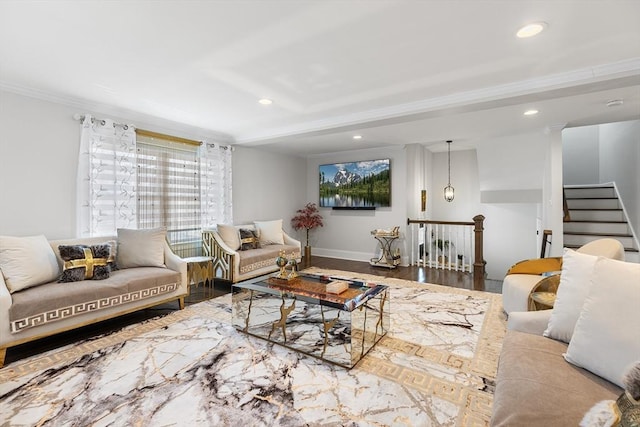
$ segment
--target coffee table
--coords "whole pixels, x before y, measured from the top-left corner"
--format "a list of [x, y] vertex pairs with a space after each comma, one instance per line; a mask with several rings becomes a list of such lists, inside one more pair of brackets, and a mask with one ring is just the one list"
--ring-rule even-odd
[[[347, 368], [353, 368], [387, 332], [390, 326], [389, 307], [389, 291], [386, 285], [336, 277], [312, 275], [307, 274], [291, 280], [284, 280], [273, 277], [263, 277], [232, 285], [232, 322], [237, 329], [243, 332]], [[326, 285], [337, 281], [345, 281], [348, 287], [340, 294], [326, 293]]]

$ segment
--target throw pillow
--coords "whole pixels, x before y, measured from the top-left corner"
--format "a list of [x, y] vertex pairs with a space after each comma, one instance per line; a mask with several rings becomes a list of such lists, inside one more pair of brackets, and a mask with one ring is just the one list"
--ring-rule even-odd
[[284, 245], [284, 237], [282, 227], [282, 219], [279, 220], [267, 221], [255, 221], [254, 223], [258, 234], [260, 245], [263, 246], [275, 244]]
[[638, 311], [640, 300], [640, 264], [613, 260], [600, 257], [595, 264], [591, 289], [585, 301], [565, 356], [568, 362], [586, 369], [622, 387], [624, 374], [640, 357], [640, 318]]
[[110, 262], [111, 258], [111, 249], [109, 243], [89, 246], [85, 245], [60, 245], [58, 248], [60, 256], [64, 262], [63, 271], [57, 282], [73, 282], [91, 279], [96, 280], [103, 280], [109, 277], [111, 270]]
[[598, 258], [596, 256], [584, 254], [565, 248], [562, 265], [562, 269], [555, 302], [548, 325], [543, 334], [544, 336], [568, 343], [571, 339], [577, 321], [591, 286], [594, 266]]
[[226, 245], [231, 249], [235, 251], [239, 249], [241, 245], [239, 232], [238, 228], [232, 225], [217, 224], [217, 231], [220, 236]]
[[161, 228], [136, 230], [136, 229], [117, 229], [118, 241], [118, 249], [116, 261], [118, 268], [147, 267], [165, 267], [164, 260], [164, 253], [166, 238], [166, 227]]
[[255, 231], [248, 229], [239, 229], [241, 245], [240, 250], [242, 251], [259, 248], [259, 242], [257, 234]]
[[60, 274], [58, 262], [53, 249], [44, 235], [23, 237], [0, 236], [0, 269], [4, 277], [9, 292], [13, 293], [34, 286], [55, 281]]

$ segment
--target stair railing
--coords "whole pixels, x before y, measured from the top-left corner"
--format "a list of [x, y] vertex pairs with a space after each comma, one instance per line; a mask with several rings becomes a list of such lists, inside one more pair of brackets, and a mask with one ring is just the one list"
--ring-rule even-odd
[[476, 215], [471, 222], [444, 221], [413, 219], [407, 219], [411, 236], [411, 245], [410, 264], [432, 268], [454, 271], [472, 273], [474, 278], [474, 289], [483, 290], [484, 286], [485, 264], [483, 257], [483, 224], [485, 217], [481, 215]]
[[616, 181], [612, 182], [615, 194], [618, 200], [623, 213], [623, 216], [626, 222], [631, 234], [633, 242], [633, 247], [636, 249], [640, 249], [640, 243], [637, 235], [629, 216], [617, 186]]
[[565, 189], [563, 187], [563, 222], [569, 222], [571, 221], [570, 217], [570, 213], [566, 197]]

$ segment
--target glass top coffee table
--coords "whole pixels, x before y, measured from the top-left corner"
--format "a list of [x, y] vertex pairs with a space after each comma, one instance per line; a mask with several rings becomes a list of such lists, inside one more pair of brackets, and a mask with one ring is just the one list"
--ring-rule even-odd
[[[389, 330], [389, 291], [387, 285], [328, 276], [302, 275], [294, 279], [284, 280], [268, 276], [232, 285], [232, 323], [238, 330], [293, 349], [347, 368], [353, 367]], [[347, 287], [339, 294], [328, 293], [326, 285]]]

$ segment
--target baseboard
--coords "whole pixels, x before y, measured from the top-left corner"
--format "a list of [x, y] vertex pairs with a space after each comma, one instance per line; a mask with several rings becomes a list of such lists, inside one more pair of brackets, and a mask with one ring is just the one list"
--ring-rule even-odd
[[[317, 248], [313, 247], [312, 250], [312, 256], [315, 255], [324, 257], [348, 260], [352, 261], [369, 262], [373, 258], [373, 254], [369, 253], [364, 253], [360, 252], [339, 250], [331, 249]], [[408, 257], [404, 255], [401, 259], [401, 266], [408, 266]]]

